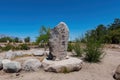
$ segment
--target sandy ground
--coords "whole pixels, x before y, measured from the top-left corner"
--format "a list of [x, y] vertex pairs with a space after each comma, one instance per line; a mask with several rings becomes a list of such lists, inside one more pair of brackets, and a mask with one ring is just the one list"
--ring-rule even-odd
[[84, 62], [83, 67], [80, 71], [76, 72], [66, 73], [67, 74], [62, 73], [58, 73], [46, 72], [42, 69], [40, 71], [36, 72], [23, 72], [23, 71], [19, 73], [21, 75], [17, 76], [16, 77], [16, 73], [6, 73], [2, 71], [0, 71], [0, 80], [115, 80], [112, 78], [113, 72], [117, 66], [118, 65], [120, 64], [120, 49], [105, 49], [106, 56], [105, 54], [105, 56], [100, 63], [95, 63], [89, 64], [91, 63]]

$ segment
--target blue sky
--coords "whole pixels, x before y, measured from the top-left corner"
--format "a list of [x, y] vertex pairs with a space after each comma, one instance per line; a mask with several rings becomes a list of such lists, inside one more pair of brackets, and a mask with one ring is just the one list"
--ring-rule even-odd
[[98, 24], [104, 24], [106, 25], [112, 22], [113, 22], [114, 18], [120, 18], [120, 0], [0, 0], [0, 34], [4, 34], [12, 36], [19, 36], [17, 37], [23, 38], [27, 36], [30, 36], [32, 39], [33, 41], [39, 34], [39, 30], [42, 25], [51, 27], [52, 28], [62, 21], [66, 22], [70, 30], [70, 39], [74, 39], [74, 38], [83, 34], [88, 30], [95, 28]]

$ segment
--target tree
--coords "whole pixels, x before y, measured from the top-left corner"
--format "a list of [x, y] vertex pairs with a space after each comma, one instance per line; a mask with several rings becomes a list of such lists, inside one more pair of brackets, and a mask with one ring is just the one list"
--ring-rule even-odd
[[25, 38], [24, 39], [25, 42], [30, 42], [30, 37], [27, 37]]
[[50, 28], [48, 28], [44, 26], [43, 25], [40, 29], [40, 33], [36, 40], [36, 42], [37, 44], [42, 43], [44, 44], [44, 47], [46, 51], [47, 45], [49, 40]]
[[17, 37], [13, 40], [17, 43], [19, 42], [19, 38]]
[[8, 42], [6, 41], [12, 42], [14, 40], [10, 37], [2, 37], [4, 38], [0, 38], [0, 42]]

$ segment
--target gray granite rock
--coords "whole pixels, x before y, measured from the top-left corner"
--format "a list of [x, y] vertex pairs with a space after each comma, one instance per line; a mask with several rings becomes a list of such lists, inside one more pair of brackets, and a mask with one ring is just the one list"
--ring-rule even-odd
[[2, 59], [0, 59], [0, 70], [3, 68]]
[[52, 72], [62, 73], [66, 73], [74, 71], [77, 71], [81, 69], [82, 67], [82, 62], [83, 64], [82, 60], [75, 58], [71, 57], [68, 59], [66, 59], [58, 61], [54, 61], [45, 59], [42, 61], [42, 65], [45, 71]]
[[38, 51], [33, 51], [33, 55], [36, 56], [43, 56], [44, 55], [44, 51], [42, 50], [36, 50]]
[[116, 69], [116, 70], [113, 77], [115, 80], [120, 80], [120, 64]]
[[17, 55], [11, 50], [5, 53], [5, 58], [8, 59], [12, 59]]
[[65, 58], [67, 55], [68, 40], [69, 36], [69, 30], [67, 26], [64, 22], [60, 22], [55, 28], [50, 31], [49, 47], [50, 53], [54, 58], [52, 59], [56, 60], [60, 60], [65, 59]]
[[3, 64], [3, 69], [5, 72], [12, 73], [19, 72], [21, 69], [21, 64], [18, 62], [15, 61], [11, 61]]
[[37, 59], [29, 59], [25, 61], [23, 65], [23, 70], [26, 71], [38, 71], [39, 70], [41, 66], [41, 62]]

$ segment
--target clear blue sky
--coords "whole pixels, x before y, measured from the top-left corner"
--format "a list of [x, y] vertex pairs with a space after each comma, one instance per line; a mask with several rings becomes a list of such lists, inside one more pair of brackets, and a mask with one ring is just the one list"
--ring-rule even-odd
[[104, 24], [106, 25], [112, 22], [114, 18], [120, 18], [120, 0], [0, 0], [0, 34], [4, 34], [12, 36], [17, 36], [23, 38], [27, 36], [30, 36], [32, 39], [33, 40], [38, 36], [39, 32], [39, 30], [42, 25], [49, 26], [52, 28], [62, 21], [66, 22], [70, 30], [70, 39], [74, 39], [75, 37], [85, 33], [86, 31], [94, 28], [99, 24]]

